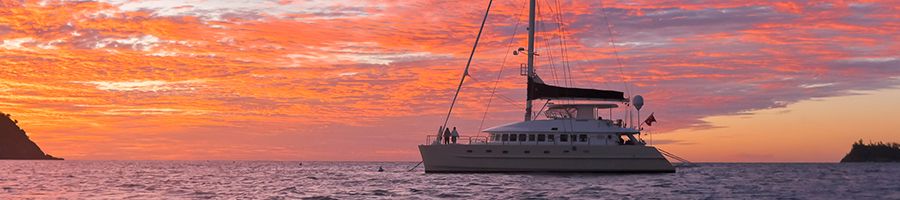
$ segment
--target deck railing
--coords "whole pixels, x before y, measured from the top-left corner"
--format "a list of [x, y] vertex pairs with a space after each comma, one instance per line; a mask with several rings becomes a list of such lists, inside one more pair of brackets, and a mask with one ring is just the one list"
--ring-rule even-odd
[[[488, 137], [484, 136], [458, 136], [457, 139], [456, 144], [483, 144], [488, 142]], [[425, 144], [429, 145], [436, 141], [437, 140], [441, 140], [441, 144], [445, 144], [445, 143], [442, 138], [438, 138], [437, 135], [428, 135], [426, 138], [426, 142]], [[448, 142], [451, 143], [452, 145], [452, 142]]]
[[[505, 145], [520, 145], [525, 144], [548, 145], [568, 144], [573, 145], [609, 145], [613, 144], [628, 145], [641, 145], [645, 144], [642, 140], [638, 143], [622, 143], [612, 140], [600, 140], [596, 141], [591, 137], [582, 138], [578, 137], [571, 137], [566, 141], [559, 141], [559, 137], [552, 140], [547, 139], [544, 141], [535, 140], [531, 141], [490, 141], [489, 137], [485, 136], [459, 136], [455, 144], [488, 144], [486, 143]], [[446, 144], [443, 140], [443, 138], [439, 138], [435, 135], [428, 135], [426, 138], [426, 145], [430, 145], [437, 140], [442, 141], [438, 144]], [[576, 136], [580, 134], [572, 134]], [[450, 144], [453, 144], [451, 140]]]

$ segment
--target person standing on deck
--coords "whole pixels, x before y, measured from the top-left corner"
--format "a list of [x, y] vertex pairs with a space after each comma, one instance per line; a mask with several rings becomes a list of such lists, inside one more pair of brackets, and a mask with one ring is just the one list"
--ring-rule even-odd
[[457, 138], [459, 137], [459, 133], [457, 132], [456, 127], [453, 127], [453, 129], [451, 133], [452, 143], [455, 144], [457, 143]]
[[451, 133], [449, 129], [450, 128], [445, 128], [443, 135], [443, 138], [444, 144], [449, 144], [450, 140]]

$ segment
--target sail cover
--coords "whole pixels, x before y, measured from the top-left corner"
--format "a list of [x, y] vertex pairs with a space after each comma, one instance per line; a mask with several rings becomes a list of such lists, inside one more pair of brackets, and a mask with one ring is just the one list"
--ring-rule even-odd
[[534, 76], [529, 76], [527, 88], [528, 89], [527, 96], [527, 100], [542, 99], [568, 99], [591, 100], [622, 101], [627, 101], [624, 97], [624, 93], [619, 91], [605, 90], [560, 87], [546, 84], [535, 74]]

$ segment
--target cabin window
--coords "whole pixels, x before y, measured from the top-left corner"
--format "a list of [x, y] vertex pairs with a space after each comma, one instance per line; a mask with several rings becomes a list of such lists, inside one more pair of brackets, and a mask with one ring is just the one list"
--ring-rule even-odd
[[582, 142], [587, 142], [587, 135], [583, 134], [582, 134], [580, 135], [579, 136], [579, 141]]
[[517, 135], [513, 134], [511, 134], [510, 137], [510, 141], [517, 141]]
[[560, 142], [567, 142], [568, 140], [568, 136], [567, 134], [563, 134], [561, 135], [560, 136]]
[[529, 141], [535, 141], [536, 139], [534, 134], [527, 135], [529, 136]]
[[546, 136], [548, 137], [547, 140], [549, 142], [554, 142], [555, 140], [555, 134], [551, 134]]
[[538, 134], [537, 138], [539, 142], [543, 142], [546, 141], [546, 135], [544, 134]]
[[509, 137], [508, 136], [510, 135], [506, 134], [502, 134], [501, 138], [502, 136], [502, 141], [509, 141]]

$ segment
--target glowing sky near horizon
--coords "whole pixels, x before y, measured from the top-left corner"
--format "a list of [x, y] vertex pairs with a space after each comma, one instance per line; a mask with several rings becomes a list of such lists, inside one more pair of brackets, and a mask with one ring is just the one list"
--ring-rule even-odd
[[[221, 159], [288, 160], [418, 160], [417, 146], [440, 125], [466, 61], [487, 1], [366, 1], [360, 0], [196, 1], [32, 1], [0, 0], [0, 111], [10, 113], [47, 153], [70, 159]], [[653, 127], [662, 146], [704, 161], [835, 161], [858, 137], [852, 133], [817, 134], [838, 123], [869, 123], [860, 117], [832, 119], [769, 112], [857, 116], [855, 110], [872, 110], [874, 105], [852, 105], [852, 109], [826, 109], [846, 106], [848, 95], [869, 91], [865, 99], [882, 104], [898, 97], [892, 88], [900, 85], [900, 3], [894, 1], [833, 1], [731, 2], [663, 1], [568, 1], [542, 0], [538, 44], [538, 73], [550, 84], [625, 90], [626, 81], [630, 92], [647, 97], [646, 112], [655, 112], [660, 125]], [[511, 55], [507, 45], [515, 32], [513, 47], [524, 47], [525, 0], [497, 0], [493, 8], [471, 70], [472, 79], [466, 82], [451, 124], [471, 135], [478, 129], [493, 82], [501, 74], [497, 92], [511, 101], [495, 98], [484, 127], [521, 120], [525, 80], [517, 74], [524, 57]], [[795, 122], [792, 135], [816, 137], [824, 149], [839, 151], [797, 151], [785, 156], [759, 150], [792, 145], [753, 139], [771, 137], [770, 129], [754, 129], [786, 116]], [[859, 126], [861, 132], [883, 131], [869, 137], [900, 142], [884, 132], [888, 125]], [[625, 68], [617, 66], [604, 18], [608, 18]], [[571, 70], [562, 67], [559, 37], [565, 38]], [[558, 31], [554, 13], [561, 9], [565, 31]], [[885, 109], [887, 115], [900, 115], [900, 109]], [[701, 153], [716, 148], [716, 154]]]

